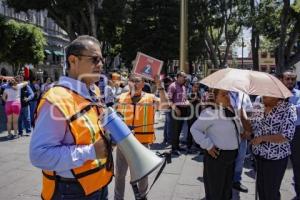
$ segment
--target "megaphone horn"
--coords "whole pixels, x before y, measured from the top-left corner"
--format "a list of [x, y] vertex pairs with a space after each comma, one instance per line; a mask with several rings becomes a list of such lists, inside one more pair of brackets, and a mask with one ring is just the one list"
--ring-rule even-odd
[[102, 118], [102, 127], [109, 132], [112, 139], [115, 142], [127, 161], [130, 170], [131, 180], [131, 184], [133, 184], [140, 180], [151, 173], [156, 169], [163, 163], [163, 159], [159, 157], [153, 152], [145, 147], [137, 140], [128, 127], [121, 119], [113, 109], [109, 107], [105, 111]]

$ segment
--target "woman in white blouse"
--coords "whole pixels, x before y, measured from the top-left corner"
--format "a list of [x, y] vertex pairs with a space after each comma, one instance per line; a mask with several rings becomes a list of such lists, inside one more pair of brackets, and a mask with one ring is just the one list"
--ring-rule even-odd
[[207, 200], [228, 200], [232, 198], [232, 184], [234, 172], [234, 165], [237, 154], [240, 139], [241, 123], [231, 105], [228, 91], [215, 89], [213, 91], [213, 97], [214, 104], [203, 110], [195, 123], [191, 126], [191, 132], [196, 143], [198, 143], [203, 149], [207, 149], [204, 155], [204, 169], [203, 174], [206, 197]]
[[272, 97], [262, 97], [263, 109], [256, 110], [251, 118], [252, 130], [254, 137], [251, 141], [252, 145], [252, 151], [256, 158], [257, 170], [257, 176], [256, 180], [259, 199], [268, 200], [280, 200], [280, 188], [287, 165], [289, 156], [291, 155], [291, 150], [290, 143], [293, 138], [295, 130], [295, 122], [297, 118], [297, 115], [295, 106], [285, 100]]

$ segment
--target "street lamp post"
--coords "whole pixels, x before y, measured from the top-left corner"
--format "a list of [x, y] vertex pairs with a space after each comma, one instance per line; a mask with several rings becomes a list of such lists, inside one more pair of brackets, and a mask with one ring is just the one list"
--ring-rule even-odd
[[180, 13], [180, 70], [186, 72], [184, 73], [189, 73], [188, 58], [188, 0], [181, 0]]
[[242, 70], [244, 67], [244, 40], [242, 36]]

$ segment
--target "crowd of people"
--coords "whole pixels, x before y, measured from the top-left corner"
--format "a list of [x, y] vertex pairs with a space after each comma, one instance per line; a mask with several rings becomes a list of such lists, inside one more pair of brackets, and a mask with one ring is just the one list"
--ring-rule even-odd
[[[49, 77], [43, 84], [40, 80], [25, 81], [22, 74], [15, 77], [3, 78], [1, 79], [0, 86], [1, 106], [4, 106], [4, 108], [7, 124], [6, 122], [6, 126], [8, 133], [7, 139], [15, 139], [22, 136], [29, 136], [32, 130], [33, 125], [34, 121], [34, 111], [36, 107], [37, 102], [40, 96], [51, 86], [52, 82]], [[23, 132], [25, 128], [25, 133]]]
[[[117, 147], [116, 152], [116, 164], [112, 165], [112, 156], [113, 146], [105, 135], [105, 131], [99, 122], [99, 117], [106, 107], [113, 107], [122, 117], [127, 126], [131, 129], [138, 141], [148, 148], [155, 142], [155, 111], [162, 110], [165, 114], [164, 136], [163, 145], [171, 147], [171, 154], [175, 159], [183, 154], [191, 154], [198, 153], [203, 155], [204, 169], [203, 174], [206, 200], [228, 200], [232, 198], [232, 188], [242, 192], [247, 192], [248, 188], [242, 184], [242, 174], [246, 154], [250, 155], [255, 162], [258, 199], [267, 200], [280, 200], [280, 187], [289, 157], [292, 161], [294, 176], [294, 186], [297, 195], [296, 199], [300, 199], [300, 110], [300, 91], [296, 89], [296, 75], [294, 71], [286, 71], [278, 77], [293, 94], [289, 99], [283, 99], [265, 96], [250, 96], [242, 93], [210, 88], [201, 84], [196, 77], [188, 75], [181, 71], [173, 77], [156, 78], [152, 82], [134, 74], [125, 75], [114, 72], [98, 78], [103, 62], [99, 41], [89, 36], [79, 36], [66, 49], [67, 66], [68, 76], [63, 76], [54, 85], [49, 78], [43, 86], [38, 82], [28, 83], [20, 78], [3, 81], [1, 85], [7, 118], [8, 135], [10, 139], [22, 134], [23, 124], [28, 134], [34, 120], [35, 125], [30, 144], [30, 157], [32, 164], [43, 170], [43, 184], [42, 195], [43, 199], [107, 199], [107, 186], [115, 175], [114, 200], [124, 199], [125, 179], [128, 168], [128, 164], [123, 154]], [[137, 182], [140, 199], [147, 199], [148, 179], [145, 177]], [[36, 109], [36, 120], [32, 115]]]

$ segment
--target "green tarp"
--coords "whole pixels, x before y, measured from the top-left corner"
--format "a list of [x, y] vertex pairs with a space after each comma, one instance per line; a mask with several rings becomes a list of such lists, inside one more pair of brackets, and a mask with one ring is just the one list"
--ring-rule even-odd
[[50, 55], [51, 53], [51, 51], [46, 49], [44, 50], [46, 54]]
[[63, 52], [61, 51], [53, 51], [54, 55], [59, 56], [64, 56]]

